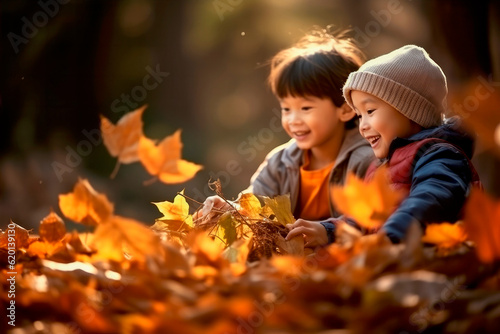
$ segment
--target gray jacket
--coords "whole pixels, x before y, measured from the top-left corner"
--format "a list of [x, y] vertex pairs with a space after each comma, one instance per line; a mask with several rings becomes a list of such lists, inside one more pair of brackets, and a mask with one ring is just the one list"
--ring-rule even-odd
[[[250, 192], [256, 195], [261, 195], [271, 197], [279, 195], [290, 194], [292, 212], [297, 216], [300, 181], [300, 166], [304, 163], [303, 151], [297, 145], [294, 138], [286, 143], [277, 147], [270, 152], [254, 174], [251, 179], [251, 183], [249, 187], [245, 192]], [[359, 177], [363, 178], [369, 165], [375, 158], [372, 150], [368, 143], [359, 133], [358, 129], [354, 128], [346, 131], [345, 137], [334, 165], [330, 173], [330, 183], [340, 185], [344, 184], [347, 172], [349, 170], [355, 173]], [[340, 215], [334, 209], [332, 204], [330, 190], [329, 191], [329, 199], [331, 217], [336, 217]]]

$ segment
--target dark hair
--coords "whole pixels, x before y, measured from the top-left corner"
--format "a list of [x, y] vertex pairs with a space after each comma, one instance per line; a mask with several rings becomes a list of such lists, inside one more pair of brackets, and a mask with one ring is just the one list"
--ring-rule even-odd
[[325, 29], [320, 29], [316, 27], [294, 45], [277, 53], [271, 60], [271, 67], [268, 82], [273, 93], [279, 98], [290, 96], [304, 96], [309, 95], [322, 98], [330, 98], [338, 108], [345, 102], [342, 93], [342, 88], [350, 73], [357, 70], [364, 62], [365, 58], [364, 54], [356, 45], [352, 39], [348, 38], [346, 32], [330, 33], [330, 26]]

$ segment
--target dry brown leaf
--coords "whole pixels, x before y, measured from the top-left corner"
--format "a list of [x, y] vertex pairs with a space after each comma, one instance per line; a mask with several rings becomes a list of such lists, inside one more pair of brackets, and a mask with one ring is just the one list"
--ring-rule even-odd
[[29, 231], [20, 226], [16, 224], [11, 220], [7, 227], [7, 230], [5, 231], [0, 230], [0, 248], [13, 248], [8, 244], [12, 244], [12, 238], [16, 239], [15, 240], [15, 248], [18, 249], [23, 248], [27, 248], [30, 242], [29, 239]]
[[45, 241], [50, 243], [54, 243], [60, 241], [65, 236], [66, 232], [64, 221], [52, 210], [40, 223], [39, 232], [40, 238]]
[[476, 249], [480, 260], [487, 263], [500, 259], [500, 201], [495, 201], [480, 189], [473, 188], [465, 205], [464, 225], [467, 233], [470, 238], [476, 245]]
[[190, 180], [203, 167], [182, 159], [181, 158], [182, 143], [180, 139], [181, 130], [177, 130], [174, 134], [165, 138], [157, 145], [151, 140], [143, 136], [139, 140], [139, 154], [140, 160], [143, 165], [150, 174], [158, 178], [163, 182], [169, 184], [181, 183]]
[[373, 180], [366, 182], [358, 178], [351, 172], [348, 173], [346, 182], [344, 186], [332, 186], [332, 199], [337, 210], [348, 216], [353, 218], [359, 225], [369, 229], [379, 229], [382, 225], [395, 209], [403, 197], [402, 192], [391, 189], [387, 175], [387, 168], [381, 166], [375, 173]]
[[281, 235], [278, 235], [276, 242], [277, 246], [287, 254], [290, 255], [303, 256], [304, 254], [304, 239], [302, 235], [297, 236], [289, 240], [285, 240]]
[[134, 111], [126, 114], [114, 125], [105, 117], [101, 115], [101, 131], [104, 143], [110, 154], [118, 159], [114, 170], [111, 175], [112, 179], [115, 176], [121, 163], [127, 164], [139, 161], [138, 149], [139, 145], [139, 140], [143, 133], [143, 128], [142, 115], [147, 106], [144, 106]]
[[74, 187], [73, 192], [63, 195], [59, 195], [59, 204], [61, 212], [67, 217], [72, 220], [87, 225], [95, 226], [108, 219], [112, 214], [114, 209], [112, 203], [107, 199], [106, 195], [96, 192], [86, 179], [79, 179]]

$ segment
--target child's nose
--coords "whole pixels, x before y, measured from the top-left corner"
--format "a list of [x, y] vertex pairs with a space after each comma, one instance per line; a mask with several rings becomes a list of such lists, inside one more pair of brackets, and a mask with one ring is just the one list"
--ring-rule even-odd
[[366, 117], [361, 117], [359, 120], [359, 128], [360, 132], [366, 131], [369, 127], [369, 123], [366, 119]]
[[296, 124], [301, 122], [300, 114], [296, 110], [292, 110], [290, 114], [289, 121], [290, 124]]

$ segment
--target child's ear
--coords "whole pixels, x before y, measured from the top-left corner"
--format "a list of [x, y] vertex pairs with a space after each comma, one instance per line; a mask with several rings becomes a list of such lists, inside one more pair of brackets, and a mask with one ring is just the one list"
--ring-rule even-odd
[[342, 104], [338, 109], [337, 111], [339, 114], [339, 119], [343, 122], [347, 122], [351, 120], [355, 115], [355, 113], [353, 109], [346, 103]]

